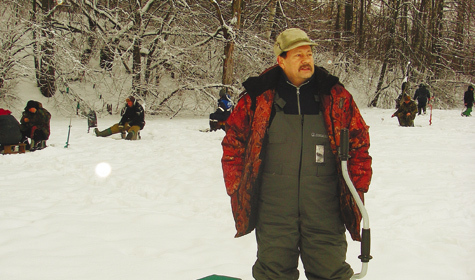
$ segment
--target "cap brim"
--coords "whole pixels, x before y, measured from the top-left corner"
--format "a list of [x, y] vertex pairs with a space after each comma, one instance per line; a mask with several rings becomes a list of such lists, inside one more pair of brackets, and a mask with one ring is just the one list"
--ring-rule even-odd
[[278, 56], [284, 52], [285, 52], [289, 51], [298, 47], [309, 45], [310, 46], [317, 46], [318, 44], [314, 42], [308, 41], [300, 41], [296, 43], [291, 45], [284, 49], [280, 49], [279, 47], [279, 53], [276, 52], [276, 56]]

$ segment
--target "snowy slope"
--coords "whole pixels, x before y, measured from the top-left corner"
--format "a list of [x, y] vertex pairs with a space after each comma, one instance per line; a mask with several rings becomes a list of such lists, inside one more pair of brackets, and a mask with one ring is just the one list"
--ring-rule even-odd
[[[123, 141], [118, 134], [107, 138], [98, 138], [87, 132], [87, 120], [73, 117], [69, 148], [64, 148], [70, 119], [53, 112], [51, 137], [46, 149], [32, 153], [0, 156], [0, 279], [13, 280], [46, 279], [50, 280], [159, 279], [182, 280], [197, 279], [214, 273], [249, 279], [256, 252], [254, 233], [235, 240], [233, 220], [222, 177], [220, 161], [223, 131], [203, 133], [198, 130], [207, 127], [207, 118], [148, 118], [140, 141]], [[373, 260], [369, 263], [368, 280], [422, 280], [470, 280], [475, 279], [475, 243], [474, 238], [475, 207], [474, 160], [475, 118], [462, 118], [457, 110], [434, 110], [433, 124], [429, 127], [428, 115], [416, 118], [416, 128], [398, 127], [396, 118], [390, 118], [393, 110], [361, 109], [370, 128], [374, 175], [366, 201], [371, 227]], [[349, 240], [348, 261], [357, 273], [360, 269], [359, 244]], [[98, 119], [99, 128], [104, 129], [118, 121], [118, 115]], [[95, 170], [99, 163], [108, 163], [111, 168], [110, 176], [103, 170]], [[45, 109], [50, 109], [47, 100], [43, 102]], [[301, 280], [306, 277], [301, 269]]]

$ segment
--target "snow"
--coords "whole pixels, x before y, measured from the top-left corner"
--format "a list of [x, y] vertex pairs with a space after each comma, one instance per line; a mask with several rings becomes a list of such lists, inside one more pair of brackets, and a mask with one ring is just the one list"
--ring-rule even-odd
[[[197, 279], [213, 274], [227, 275], [252, 280], [251, 267], [255, 261], [256, 249], [254, 233], [236, 239], [229, 198], [225, 191], [220, 162], [223, 131], [203, 133], [198, 130], [209, 126], [206, 117], [184, 118], [145, 117], [147, 122], [139, 141], [122, 141], [119, 134], [100, 139], [87, 131], [87, 119], [72, 117], [69, 148], [65, 148], [70, 119], [54, 112], [48, 101], [42, 99], [44, 107], [52, 112], [51, 136], [46, 149], [30, 153], [0, 156], [0, 279], [15, 280], [38, 279], [58, 280], [151, 279], [184, 280]], [[475, 279], [475, 251], [474, 230], [475, 213], [474, 158], [475, 118], [461, 118], [459, 110], [433, 110], [433, 123], [429, 126], [429, 115], [417, 116], [414, 128], [399, 127], [396, 118], [390, 118], [393, 110], [360, 108], [370, 129], [374, 176], [365, 200], [370, 219], [372, 255], [366, 279], [443, 280], [449, 279], [468, 280]], [[357, 273], [361, 268], [359, 243], [349, 239], [348, 261]], [[104, 116], [98, 119], [99, 128], [104, 129], [118, 121], [119, 116]], [[300, 266], [301, 279], [306, 279]]]

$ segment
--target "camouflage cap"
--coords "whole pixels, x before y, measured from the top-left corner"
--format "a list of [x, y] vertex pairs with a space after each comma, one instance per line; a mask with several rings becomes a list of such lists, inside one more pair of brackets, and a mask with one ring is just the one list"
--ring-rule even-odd
[[317, 45], [316, 43], [310, 40], [308, 36], [303, 30], [296, 28], [289, 28], [280, 33], [275, 42], [274, 47], [274, 52], [276, 56], [278, 56], [283, 53], [295, 48], [302, 46], [308, 45], [313, 46]]

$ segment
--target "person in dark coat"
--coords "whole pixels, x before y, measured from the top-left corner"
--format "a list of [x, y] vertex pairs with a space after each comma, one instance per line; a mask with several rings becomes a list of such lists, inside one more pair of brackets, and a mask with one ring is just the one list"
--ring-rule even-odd
[[125, 140], [137, 140], [139, 131], [143, 129], [145, 125], [144, 114], [144, 110], [142, 106], [136, 100], [133, 96], [129, 96], [126, 100], [126, 108], [124, 113], [120, 121], [112, 126], [102, 131], [97, 128], [96, 127], [94, 131], [97, 136], [106, 137], [118, 133], [127, 133]]
[[210, 130], [213, 131], [220, 129], [225, 129], [224, 124], [225, 121], [227, 120], [231, 113], [234, 106], [234, 105], [229, 95], [227, 94], [225, 89], [221, 89], [219, 95], [218, 103], [218, 107], [215, 112], [210, 114], [209, 118], [210, 124]]
[[16, 118], [12, 114], [11, 116], [11, 111], [0, 108], [0, 150], [6, 145], [11, 145], [20, 143], [22, 138], [22, 134], [20, 129], [20, 125]]
[[404, 97], [404, 102], [401, 103], [399, 108], [398, 109], [391, 117], [396, 117], [397, 115], [400, 126], [411, 127], [415, 126], [414, 125], [414, 120], [416, 116], [417, 111], [417, 107], [416, 103], [412, 100], [411, 101], [411, 97], [407, 95], [407, 96]]
[[418, 104], [417, 105], [418, 110], [418, 114], [419, 116], [423, 110], [424, 115], [425, 113], [426, 115], [426, 107], [427, 103], [430, 98], [430, 93], [426, 86], [422, 83], [421, 83], [416, 91], [413, 99], [416, 100], [417, 100]]
[[464, 104], [466, 108], [466, 109], [462, 114], [462, 116], [471, 116], [472, 109], [474, 101], [474, 87], [471, 85], [469, 85], [467, 90], [464, 94]]
[[28, 138], [32, 139], [28, 147], [30, 151], [32, 151], [46, 147], [46, 140], [48, 140], [50, 135], [50, 124], [51, 114], [47, 110], [43, 108], [42, 104], [37, 101], [32, 100], [28, 101], [20, 121], [20, 127], [22, 134], [23, 138], [23, 142], [28, 143]]

